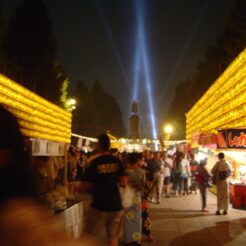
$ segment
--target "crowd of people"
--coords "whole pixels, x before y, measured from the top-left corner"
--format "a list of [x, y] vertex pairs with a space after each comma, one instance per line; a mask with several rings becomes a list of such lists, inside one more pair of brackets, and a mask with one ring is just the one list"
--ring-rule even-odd
[[[92, 196], [92, 205], [86, 225], [85, 233], [96, 236], [105, 224], [109, 241], [109, 245], [118, 245], [118, 240], [120, 236], [122, 226], [123, 224], [123, 240], [126, 245], [140, 245], [142, 240], [155, 241], [151, 231], [151, 222], [149, 214], [149, 203], [160, 204], [162, 199], [167, 199], [171, 196], [185, 196], [200, 191], [201, 199], [201, 212], [209, 212], [207, 208], [207, 190], [212, 184], [212, 176], [206, 168], [207, 159], [204, 159], [198, 163], [195, 159], [193, 152], [184, 157], [184, 153], [178, 151], [171, 155], [167, 151], [159, 152], [152, 152], [147, 150], [142, 153], [120, 153], [116, 151], [110, 151], [110, 140], [106, 134], [98, 136], [98, 141], [96, 145], [95, 154], [90, 157], [86, 160], [83, 153], [83, 178], [86, 189], [90, 188]], [[218, 161], [212, 171], [213, 177], [213, 183], [218, 186], [218, 209], [215, 213], [219, 215], [221, 210], [223, 210], [223, 214], [227, 214], [228, 206], [228, 183], [227, 178], [229, 177], [231, 170], [224, 158], [224, 154], [220, 152]], [[224, 172], [225, 177], [219, 177]]]
[[[19, 130], [17, 120], [6, 110], [0, 107], [0, 115], [3, 120], [0, 130], [1, 139], [0, 144], [0, 200], [1, 216], [0, 231], [2, 236], [0, 240], [0, 245], [48, 245], [52, 242], [62, 245], [101, 245], [93, 241], [104, 227], [106, 230], [109, 246], [117, 246], [121, 233], [123, 242], [127, 245], [140, 245], [143, 240], [156, 241], [152, 235], [149, 203], [160, 204], [162, 199], [167, 199], [171, 196], [185, 196], [200, 189], [202, 201], [201, 212], [208, 212], [206, 204], [208, 187], [213, 183], [217, 185], [218, 208], [215, 214], [227, 214], [228, 208], [228, 181], [231, 171], [223, 153], [218, 154], [219, 160], [212, 170], [212, 177], [206, 169], [207, 160], [205, 159], [198, 163], [191, 152], [187, 157], [181, 152], [177, 152], [170, 156], [167, 152], [157, 152], [145, 151], [141, 153], [119, 153], [115, 150], [110, 152], [110, 138], [105, 134], [100, 135], [93, 154], [89, 156], [85, 153], [75, 152], [71, 147], [68, 152], [68, 178], [70, 182], [77, 180], [83, 181], [82, 190], [90, 192], [92, 199], [91, 205], [85, 223], [83, 244], [72, 239], [60, 230], [49, 211], [37, 198], [37, 190], [35, 178], [32, 167], [25, 149], [23, 138]], [[10, 232], [15, 231], [14, 236]]]

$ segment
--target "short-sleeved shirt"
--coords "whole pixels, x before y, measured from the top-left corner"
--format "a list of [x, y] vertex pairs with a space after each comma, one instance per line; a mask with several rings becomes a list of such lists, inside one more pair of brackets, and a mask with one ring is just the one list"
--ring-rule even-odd
[[103, 154], [98, 156], [92, 160], [87, 171], [87, 181], [93, 183], [93, 187], [92, 194], [93, 196], [92, 207], [98, 210], [106, 212], [116, 212], [122, 210], [121, 200], [118, 186], [120, 177], [125, 175], [122, 162], [118, 158], [113, 156], [109, 154]]
[[171, 168], [173, 168], [173, 163], [172, 159], [168, 158], [167, 157], [164, 161], [163, 159], [164, 169], [164, 177], [170, 177], [171, 175]]
[[160, 160], [157, 160], [151, 159], [147, 161], [147, 167], [149, 174], [150, 178], [153, 178], [154, 174], [160, 172], [161, 172], [161, 164]]

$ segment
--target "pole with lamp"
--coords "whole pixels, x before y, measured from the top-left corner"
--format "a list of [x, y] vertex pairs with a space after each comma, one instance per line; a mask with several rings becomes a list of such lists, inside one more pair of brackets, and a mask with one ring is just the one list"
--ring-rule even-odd
[[170, 124], [165, 124], [163, 128], [163, 131], [165, 135], [164, 136], [164, 147], [165, 145], [165, 141], [169, 141], [171, 138], [171, 134], [172, 134], [174, 129], [172, 125]]
[[[67, 170], [68, 170], [67, 163], [68, 162], [67, 159], [67, 147], [68, 149], [67, 143], [65, 147], [64, 162], [64, 183], [65, 187], [68, 187]], [[77, 103], [75, 99], [74, 98], [70, 98], [66, 100], [65, 105], [65, 109], [68, 111], [72, 113], [72, 111], [76, 109], [76, 103]]]

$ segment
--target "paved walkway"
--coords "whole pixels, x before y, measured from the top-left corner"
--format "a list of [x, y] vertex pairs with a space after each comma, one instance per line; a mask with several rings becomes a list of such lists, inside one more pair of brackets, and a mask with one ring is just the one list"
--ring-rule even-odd
[[208, 209], [212, 212], [208, 213], [203, 213], [199, 212], [200, 206], [200, 198], [199, 194], [195, 195], [195, 194], [183, 197], [171, 197], [167, 199], [163, 198], [161, 205], [151, 205], [152, 230], [157, 242], [152, 244], [148, 243], [143, 243], [144, 246], [152, 245], [155, 246], [163, 246], [167, 245], [176, 246], [181, 246], [185, 245], [190, 246], [205, 246], [225, 245], [246, 246], [246, 211], [242, 210], [230, 209], [228, 215], [221, 215], [219, 216], [215, 215], [216, 207], [216, 198], [214, 194], [209, 193], [208, 200]]

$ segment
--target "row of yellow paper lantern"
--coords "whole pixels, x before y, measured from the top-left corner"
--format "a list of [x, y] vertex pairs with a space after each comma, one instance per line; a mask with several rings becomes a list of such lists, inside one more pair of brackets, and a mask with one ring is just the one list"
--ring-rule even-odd
[[70, 136], [71, 131], [70, 128], [69, 128], [54, 124], [50, 122], [39, 118], [26, 113], [15, 109], [10, 107], [7, 107], [7, 109], [15, 115], [19, 120], [23, 120], [40, 126], [50, 130], [54, 135], [56, 131], [65, 136]]
[[[200, 107], [204, 105], [204, 103], [207, 104], [211, 100], [211, 96], [213, 99], [214, 94], [219, 92], [225, 83], [225, 81], [227, 81], [229, 77], [234, 76], [239, 74], [241, 70], [245, 70], [246, 60], [246, 53], [245, 51], [238, 57], [244, 59], [236, 59], [238, 66], [234, 66], [230, 65], [228, 69], [224, 72], [220, 78], [215, 81], [215, 82], [204, 95], [193, 107], [188, 114], [190, 113], [191, 114], [195, 112], [199, 111]], [[230, 85], [228, 84], [227, 84], [228, 86]]]
[[[231, 113], [237, 114], [238, 110], [243, 106], [241, 105], [246, 105], [246, 87], [245, 85], [245, 90], [240, 93], [240, 94], [235, 96], [230, 100], [223, 104], [217, 108], [209, 108], [209, 110], [207, 110], [207, 114], [202, 114], [197, 117], [192, 121], [187, 119], [187, 128], [192, 132], [196, 131], [206, 126], [211, 122], [215, 122], [218, 118], [224, 116], [222, 115], [227, 115]], [[246, 115], [246, 111], [241, 112]], [[216, 126], [219, 127], [219, 126], [220, 125]]]
[[70, 143], [70, 139], [57, 136], [33, 130], [22, 128], [21, 127], [21, 131], [24, 136], [26, 136], [34, 138], [38, 138], [47, 140], [52, 141], [64, 143]]
[[[230, 65], [226, 70], [215, 82], [204, 95], [193, 107], [187, 114], [188, 115], [201, 112], [201, 108], [204, 104], [208, 105], [210, 101], [214, 96], [217, 92], [218, 93], [222, 91], [220, 90], [228, 79], [233, 75], [234, 79], [237, 80], [237, 78], [243, 69], [245, 72], [246, 60], [246, 48]], [[228, 83], [227, 86], [231, 86]]]
[[[221, 125], [221, 127], [219, 128], [217, 128], [217, 130], [221, 128], [221, 129], [232, 128], [245, 128], [246, 124], [246, 117], [242, 117], [242, 118], [237, 119], [233, 121], [230, 121], [229, 123]], [[189, 131], [189, 133], [187, 132], [186, 138], [188, 141], [189, 143], [192, 138], [193, 134], [193, 133]], [[206, 132], [212, 133], [215, 133], [216, 131], [216, 129], [213, 129]], [[206, 133], [205, 129], [203, 132], [204, 133]]]
[[38, 117], [36, 118], [42, 119], [47, 122], [52, 122], [57, 125], [63, 126], [65, 128], [69, 129], [71, 125], [71, 123], [55, 117], [51, 114], [52, 115], [43, 112], [38, 109], [34, 109], [34, 108], [28, 105], [21, 102], [15, 100], [8, 96], [9, 95], [2, 94], [2, 89], [0, 85], [0, 103], [1, 103], [8, 106], [23, 112], [27, 113], [31, 116]]
[[[215, 111], [218, 108], [225, 103], [230, 100], [238, 94], [245, 90], [246, 86], [246, 64], [244, 68], [244, 69], [237, 73], [237, 76], [233, 76], [228, 80], [224, 82], [224, 86], [218, 90], [212, 95], [210, 97], [204, 104], [200, 106], [199, 110], [192, 112], [193, 113], [190, 112], [187, 114], [188, 118], [188, 122], [191, 121], [198, 121], [197, 116], [205, 117], [205, 116], [210, 114], [210, 113]], [[246, 97], [245, 95], [245, 99], [246, 101]]]
[[4, 91], [12, 98], [19, 101], [23, 102], [28, 105], [39, 109], [40, 111], [45, 112], [49, 114], [53, 114], [55, 118], [56, 117], [62, 120], [68, 121], [71, 120], [71, 113], [64, 110], [48, 101], [32, 92], [24, 87], [18, 84], [4, 76], [0, 74], [0, 85], [9, 89]]
[[51, 135], [57, 136], [58, 137], [65, 138], [69, 139], [70, 137], [70, 133], [64, 133], [61, 131], [56, 130], [52, 129], [50, 129], [46, 127], [36, 124], [32, 122], [24, 121], [26, 120], [22, 120], [18, 119], [20, 120], [18, 121], [21, 128], [23, 128], [36, 131], [45, 133]]
[[217, 119], [211, 120], [207, 123], [208, 124], [203, 123], [197, 126], [198, 125], [195, 125], [191, 127], [187, 126], [187, 135], [190, 135], [194, 133], [201, 132], [210, 132], [219, 128], [223, 128], [224, 125], [230, 126], [230, 122], [234, 122], [246, 116], [246, 104], [242, 105], [236, 109], [235, 110], [216, 118]]

